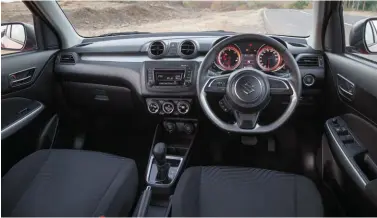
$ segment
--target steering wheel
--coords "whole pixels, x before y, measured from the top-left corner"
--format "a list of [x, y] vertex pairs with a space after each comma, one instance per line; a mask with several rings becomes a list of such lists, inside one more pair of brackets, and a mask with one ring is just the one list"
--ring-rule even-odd
[[[298, 104], [298, 101], [302, 91], [301, 76], [300, 71], [295, 59], [285, 46], [274, 39], [267, 36], [255, 34], [241, 34], [226, 38], [217, 44], [213, 46], [207, 54], [199, 67], [196, 86], [199, 100], [201, 106], [208, 118], [217, 126], [225, 131], [248, 134], [263, 133], [274, 131], [285, 123], [293, 113]], [[209, 76], [208, 71], [212, 65], [219, 51], [226, 46], [241, 40], [257, 40], [274, 48], [280, 53], [286, 65], [290, 70], [290, 75], [287, 79], [267, 74], [257, 69], [250, 67], [236, 70], [229, 74], [214, 76]], [[262, 125], [258, 124], [259, 113], [269, 104], [271, 95], [290, 95], [290, 100], [289, 105], [282, 115], [275, 121], [267, 125]], [[229, 123], [222, 120], [215, 114], [208, 103], [207, 96], [215, 93], [224, 95], [223, 102], [233, 114], [236, 121], [235, 123]]]

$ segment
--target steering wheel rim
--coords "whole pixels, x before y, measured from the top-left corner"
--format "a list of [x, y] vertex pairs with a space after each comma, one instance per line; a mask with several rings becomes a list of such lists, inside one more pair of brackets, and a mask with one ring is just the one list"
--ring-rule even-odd
[[[290, 118], [297, 106], [302, 90], [301, 74], [299, 68], [295, 59], [285, 46], [276, 40], [267, 36], [256, 34], [241, 34], [226, 38], [213, 46], [204, 58], [198, 70], [197, 81], [196, 86], [199, 102], [203, 110], [209, 119], [218, 127], [226, 131], [246, 134], [267, 133], [275, 130], [281, 126]], [[237, 85], [231, 87], [229, 79], [232, 75], [234, 77], [239, 74], [244, 74], [243, 77], [257, 77], [258, 82], [262, 81], [267, 84], [261, 86], [275, 93], [270, 85], [272, 81], [276, 81], [284, 83], [289, 90], [290, 96], [290, 102], [287, 108], [279, 118], [273, 122], [267, 125], [260, 125], [257, 123], [260, 110], [261, 112], [268, 103], [268, 98], [265, 99], [264, 105], [262, 105], [259, 111], [250, 110], [250, 114], [245, 110], [241, 112], [237, 109], [231, 108], [234, 114], [237, 122], [233, 124], [227, 123], [221, 120], [212, 110], [207, 100], [207, 92], [213, 82], [220, 79], [227, 82], [225, 96], [229, 95], [228, 90], [237, 89]], [[227, 75], [213, 76], [208, 76], [208, 71], [213, 63], [218, 52], [224, 47], [239, 40], [258, 40], [276, 49], [281, 55], [286, 65], [290, 70], [290, 78], [282, 78], [266, 74], [254, 68], [245, 68], [234, 71], [228, 77], [228, 81], [225, 81]], [[243, 128], [238, 121], [239, 121], [240, 116], [245, 116], [241, 119], [246, 118], [256, 122], [252, 128]], [[268, 78], [262, 78], [264, 74]]]

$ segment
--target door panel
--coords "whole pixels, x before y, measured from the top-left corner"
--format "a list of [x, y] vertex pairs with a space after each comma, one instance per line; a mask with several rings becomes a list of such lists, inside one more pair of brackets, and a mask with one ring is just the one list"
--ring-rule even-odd
[[[326, 57], [328, 66], [327, 76], [328, 92], [326, 96], [327, 107], [332, 113], [327, 116], [331, 118], [325, 123], [325, 131], [328, 145], [325, 143], [321, 146], [329, 146], [336, 162], [332, 163], [338, 166], [344, 172], [344, 176], [334, 176], [338, 184], [347, 196], [347, 200], [358, 206], [356, 214], [375, 215], [377, 203], [376, 195], [369, 195], [365, 190], [377, 190], [377, 106], [377, 63], [365, 60], [348, 54], [342, 55], [330, 53], [326, 53]], [[355, 194], [347, 193], [346, 184], [351, 183], [355, 186], [361, 197], [355, 197]], [[370, 206], [375, 202], [376, 206]], [[366, 202], [361, 204], [356, 202]], [[325, 168], [324, 163], [321, 167]]]
[[[338, 99], [332, 99], [336, 101], [341, 101], [341, 105], [345, 111], [355, 113], [360, 116], [375, 124], [377, 123], [377, 115], [376, 111], [377, 105], [377, 64], [376, 64], [358, 59], [349, 55], [341, 55], [329, 53], [325, 53], [328, 59], [331, 76], [334, 87], [337, 91], [338, 95]], [[353, 90], [353, 96], [351, 97], [346, 92], [342, 92], [342, 86], [344, 87], [341, 80], [345, 80], [354, 85]]]
[[[43, 128], [46, 124], [49, 118], [52, 117], [56, 110], [55, 105], [54, 90], [56, 87], [56, 80], [54, 76], [53, 69], [54, 61], [57, 50], [51, 50], [49, 51], [31, 52], [2, 56], [1, 82], [2, 82], [1, 116], [2, 158], [2, 175], [6, 172], [18, 161], [27, 155], [35, 151], [37, 147], [37, 142]], [[18, 82], [17, 85], [10, 85], [13, 82], [24, 78], [26, 78], [25, 82]], [[13, 77], [16, 72], [16, 78]]]

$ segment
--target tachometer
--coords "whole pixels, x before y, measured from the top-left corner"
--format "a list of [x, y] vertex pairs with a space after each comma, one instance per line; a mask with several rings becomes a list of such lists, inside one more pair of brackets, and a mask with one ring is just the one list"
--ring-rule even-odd
[[270, 46], [264, 45], [258, 50], [257, 55], [257, 62], [259, 67], [264, 71], [272, 72], [280, 69], [285, 65], [283, 64], [282, 63], [282, 59], [279, 53], [275, 49]]
[[241, 53], [237, 46], [233, 45], [228, 45], [219, 52], [216, 59], [216, 63], [219, 68], [223, 70], [233, 70], [237, 68], [241, 63]]

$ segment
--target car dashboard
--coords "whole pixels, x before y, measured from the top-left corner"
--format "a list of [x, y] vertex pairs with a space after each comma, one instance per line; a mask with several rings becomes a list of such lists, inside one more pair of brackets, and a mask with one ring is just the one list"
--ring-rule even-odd
[[[75, 107], [95, 109], [100, 106], [113, 110], [126, 110], [135, 108], [134, 99], [139, 99], [146, 106], [147, 112], [157, 115], [168, 116], [195, 116], [193, 108], [197, 99], [196, 92], [196, 80], [199, 67], [208, 51], [217, 43], [232, 35], [224, 33], [212, 33], [194, 33], [146, 34], [85, 39], [82, 44], [61, 51], [58, 55], [55, 63], [55, 71], [61, 80], [68, 99]], [[224, 47], [217, 55], [209, 71], [209, 75], [216, 75], [228, 73], [240, 68], [251, 67], [262, 71], [267, 74], [284, 77], [289, 76], [289, 70], [285, 65], [280, 53], [270, 46], [257, 41], [239, 41]], [[301, 101], [305, 104], [316, 104], [311, 99], [316, 95], [320, 93], [324, 77], [324, 61], [321, 52], [314, 50], [307, 45], [305, 38], [300, 38], [280, 36], [271, 36], [285, 46], [297, 60], [303, 80], [303, 95]]]

